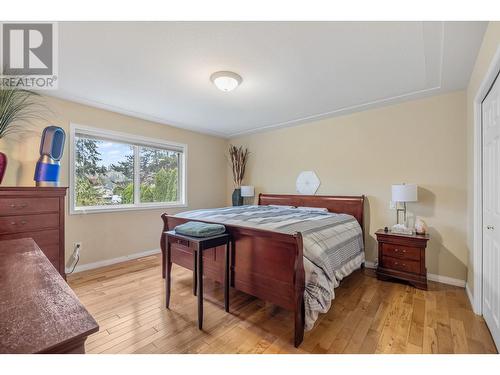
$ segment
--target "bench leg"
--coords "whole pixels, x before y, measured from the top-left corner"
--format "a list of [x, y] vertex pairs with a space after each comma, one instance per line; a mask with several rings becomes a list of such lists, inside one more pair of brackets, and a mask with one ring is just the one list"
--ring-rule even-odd
[[170, 243], [167, 240], [166, 249], [166, 254], [164, 263], [165, 273], [165, 278], [166, 300], [166, 306], [167, 310], [169, 308], [171, 291], [171, 270], [172, 268]]
[[193, 257], [194, 261], [193, 268], [193, 295], [196, 296], [197, 294], [197, 251], [195, 250], [193, 250]]
[[229, 264], [230, 242], [228, 241], [225, 248], [225, 258], [224, 279], [224, 301], [225, 311], [229, 313]]
[[165, 279], [166, 275], [166, 268], [165, 264], [166, 256], [165, 254], [166, 250], [164, 249], [162, 249], [162, 278]]
[[197, 274], [198, 280], [197, 285], [198, 289], [197, 293], [198, 303], [198, 328], [202, 331], [203, 319], [203, 250], [199, 249], [197, 251]]

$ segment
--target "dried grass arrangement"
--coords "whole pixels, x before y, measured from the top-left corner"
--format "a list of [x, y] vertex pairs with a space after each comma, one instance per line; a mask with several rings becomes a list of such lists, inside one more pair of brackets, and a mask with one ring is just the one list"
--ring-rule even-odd
[[231, 144], [229, 148], [229, 152], [230, 160], [232, 165], [233, 181], [236, 188], [240, 188], [244, 177], [246, 165], [249, 155], [248, 149], [241, 146], [237, 147]]

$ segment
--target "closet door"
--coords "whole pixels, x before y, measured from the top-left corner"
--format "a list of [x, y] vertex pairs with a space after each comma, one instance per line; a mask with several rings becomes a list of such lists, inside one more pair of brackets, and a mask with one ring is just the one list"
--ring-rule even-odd
[[490, 91], [482, 103], [483, 147], [483, 302], [483, 314], [497, 347], [500, 348], [500, 226], [500, 126], [500, 80], [498, 76]]

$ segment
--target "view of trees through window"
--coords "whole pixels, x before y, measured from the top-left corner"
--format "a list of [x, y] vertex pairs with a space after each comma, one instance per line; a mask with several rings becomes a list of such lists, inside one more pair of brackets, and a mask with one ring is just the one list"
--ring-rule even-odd
[[[75, 140], [75, 191], [76, 207], [103, 206], [161, 202], [176, 202], [180, 200], [179, 189], [179, 174], [180, 152], [144, 146], [137, 146], [129, 144], [99, 139], [81, 135], [76, 135]], [[139, 190], [139, 202], [134, 202], [135, 190], [134, 179], [134, 173], [138, 173], [140, 183]], [[135, 148], [138, 148], [139, 168], [138, 172], [134, 170], [135, 160]]]

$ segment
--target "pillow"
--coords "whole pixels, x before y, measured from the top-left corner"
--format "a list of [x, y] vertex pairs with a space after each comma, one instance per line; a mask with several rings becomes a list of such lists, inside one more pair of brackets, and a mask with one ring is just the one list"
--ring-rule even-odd
[[296, 208], [295, 206], [287, 205], [267, 205], [270, 207], [278, 208], [291, 209]]
[[324, 212], [328, 212], [328, 210], [327, 208], [317, 207], [311, 207], [299, 206], [301, 207], [297, 207], [297, 209], [302, 210], [315, 211]]

